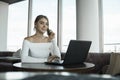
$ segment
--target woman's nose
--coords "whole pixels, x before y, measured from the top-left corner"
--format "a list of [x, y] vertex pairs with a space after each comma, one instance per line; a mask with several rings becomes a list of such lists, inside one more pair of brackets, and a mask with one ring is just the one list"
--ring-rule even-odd
[[46, 26], [48, 25], [43, 25], [44, 28], [48, 27]]
[[45, 23], [43, 26], [46, 27]]

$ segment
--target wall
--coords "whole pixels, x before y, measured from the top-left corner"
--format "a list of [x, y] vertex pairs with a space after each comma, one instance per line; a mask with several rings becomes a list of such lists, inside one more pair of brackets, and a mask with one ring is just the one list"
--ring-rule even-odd
[[9, 5], [8, 4], [1, 1], [0, 2], [0, 51], [6, 51], [7, 49], [7, 31], [8, 17], [8, 7]]
[[92, 45], [90, 49], [91, 52], [102, 52], [101, 49], [102, 51], [101, 47], [102, 49], [101, 43], [102, 45], [102, 39], [101, 37], [103, 36], [100, 36], [102, 25], [100, 28], [99, 21], [100, 23], [99, 18], [99, 0], [76, 0], [76, 5], [77, 11], [76, 9], [77, 13], [77, 39], [80, 40], [90, 40], [92, 41]]

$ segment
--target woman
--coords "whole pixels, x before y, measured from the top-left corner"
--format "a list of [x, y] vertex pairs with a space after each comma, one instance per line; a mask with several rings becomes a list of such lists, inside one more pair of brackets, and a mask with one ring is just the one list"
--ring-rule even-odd
[[[56, 42], [55, 44], [55, 38], [54, 40], [55, 34], [55, 33], [49, 30], [49, 21], [47, 17], [43, 15], [38, 15], [35, 20], [34, 25], [34, 27], [36, 31], [34, 35], [27, 37], [24, 39], [22, 48], [21, 61], [24, 63], [43, 63], [47, 61], [51, 62], [58, 59], [61, 59], [61, 57], [59, 49], [57, 46]], [[45, 36], [44, 34], [47, 30], [48, 36]]]

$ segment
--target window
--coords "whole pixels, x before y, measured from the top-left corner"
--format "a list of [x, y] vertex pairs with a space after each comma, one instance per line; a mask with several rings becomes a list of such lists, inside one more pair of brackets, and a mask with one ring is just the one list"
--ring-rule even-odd
[[75, 41], [76, 37], [76, 0], [62, 0], [62, 42], [61, 40], [62, 44], [62, 52], [66, 52], [68, 45], [68, 44], [71, 39], [74, 39]]
[[[62, 6], [60, 6], [62, 9], [62, 13], [63, 11], [61, 18], [62, 16], [62, 26], [60, 26], [62, 29], [61, 35], [62, 39], [61, 44], [62, 42], [62, 47], [61, 51], [64, 52], [66, 51], [68, 44], [69, 40], [74, 39], [76, 39], [76, 6], [75, 2], [76, 4], [75, 0], [62, 0]], [[36, 16], [41, 14], [45, 15], [49, 18], [50, 26], [49, 25], [50, 29], [52, 29], [56, 34], [56, 40], [57, 38], [57, 30], [58, 26], [56, 25], [58, 25], [57, 20], [58, 16], [57, 13], [58, 15], [57, 11], [58, 7], [57, 3], [58, 5], [58, 0], [33, 0], [32, 3], [32, 23], [31, 34], [34, 34], [34, 21], [36, 17]]]
[[32, 7], [33, 5], [32, 10], [32, 25], [31, 23], [32, 27], [31, 30], [31, 34], [34, 34], [34, 29], [33, 31], [34, 27], [34, 21], [37, 16], [43, 14], [41, 15], [46, 15], [48, 17], [49, 21], [49, 28], [55, 32], [56, 38], [57, 40], [57, 0], [33, 0], [32, 3], [33, 1]]
[[[61, 4], [61, 3], [58, 3], [58, 0], [32, 0], [31, 3], [33, 5], [30, 5], [31, 11], [31, 17], [29, 23], [31, 20], [31, 23], [29, 27], [29, 30], [27, 30], [28, 16], [28, 0], [25, 0], [14, 4], [11, 4], [9, 7], [8, 29], [8, 45], [7, 43], [8, 50], [12, 51], [16, 51], [18, 49], [22, 47], [23, 38], [27, 36], [27, 33], [29, 33], [29, 35], [33, 35], [34, 33], [34, 21], [37, 16], [42, 14], [47, 16], [49, 20], [49, 28], [55, 32], [56, 36], [56, 41], [57, 43], [58, 28], [58, 24], [60, 23], [57, 23], [58, 17], [58, 4]], [[61, 35], [62, 39], [61, 42], [62, 44], [61, 51], [64, 52], [66, 51], [68, 44], [68, 42], [72, 39], [76, 39], [76, 0], [62, 0], [62, 1], [62, 5], [60, 7], [62, 11], [62, 13], [60, 17], [62, 17], [62, 23], [60, 27], [61, 29], [62, 27]], [[27, 32], [28, 31], [30, 32]]]
[[28, 0], [25, 0], [23, 1], [9, 5], [9, 9], [8, 20], [8, 31], [7, 35], [8, 33], [7, 40], [7, 50], [11, 51], [15, 51], [20, 48], [21, 48], [24, 37], [28, 36], [27, 35], [27, 25], [28, 19], [27, 21], [28, 17]]
[[120, 52], [120, 36], [119, 38], [120, 30], [120, 7], [119, 3], [120, 5], [120, 0], [103, 0], [103, 21], [104, 25], [103, 23], [104, 29], [104, 52]]

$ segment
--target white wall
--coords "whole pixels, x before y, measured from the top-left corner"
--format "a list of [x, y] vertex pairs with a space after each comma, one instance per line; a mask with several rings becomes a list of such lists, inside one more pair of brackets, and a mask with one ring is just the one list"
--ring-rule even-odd
[[99, 0], [76, 0], [77, 12], [77, 39], [80, 40], [91, 40], [92, 42], [91, 49], [90, 47], [90, 52], [102, 52], [100, 51], [101, 49], [100, 50], [101, 46], [100, 48], [101, 41], [100, 43], [101, 39], [101, 36], [99, 36], [101, 31], [99, 30], [101, 30], [99, 24], [99, 6], [98, 8], [99, 4]]
[[8, 17], [8, 4], [0, 1], [0, 51], [6, 51], [7, 49], [7, 31]]

